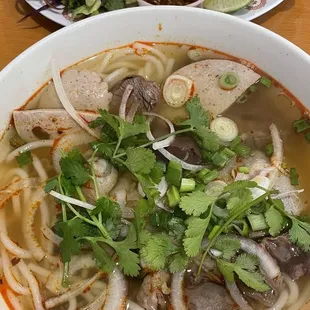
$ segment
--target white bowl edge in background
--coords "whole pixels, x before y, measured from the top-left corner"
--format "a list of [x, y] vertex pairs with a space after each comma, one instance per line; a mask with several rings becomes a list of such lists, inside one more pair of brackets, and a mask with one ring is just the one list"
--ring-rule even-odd
[[[237, 11], [231, 14], [232, 15], [242, 19], [250, 21], [268, 12], [277, 6], [285, 0], [253, 0], [256, 7], [256, 9], [250, 9], [244, 8]], [[40, 14], [60, 25], [67, 26], [73, 23], [73, 21], [68, 20], [57, 10], [51, 9], [47, 9], [49, 10], [44, 10], [40, 12]], [[44, 4], [44, 0], [25, 0], [31, 7], [35, 9], [39, 9]], [[195, 5], [194, 6], [201, 4], [204, 0], [200, 0], [194, 3], [189, 6]], [[258, 7], [255, 3], [258, 2]], [[146, 2], [142, 0], [142, 2]]]
[[[285, 86], [309, 108], [308, 97], [308, 73], [310, 69], [310, 57], [300, 49], [285, 39], [257, 25], [221, 13], [193, 8], [166, 6], [152, 6], [121, 10], [90, 18], [62, 29], [48, 36], [27, 50], [13, 61], [0, 73], [1, 112], [0, 119], [0, 129], [4, 129], [9, 119], [12, 110], [23, 105], [30, 96], [50, 78], [50, 58], [55, 54], [62, 69], [82, 60], [106, 49], [127, 44], [137, 40], [146, 41], [165, 41], [195, 44], [215, 49], [252, 62], [265, 71]], [[99, 29], [110, 29], [100, 34]], [[143, 20], [140, 19], [143, 13]]]

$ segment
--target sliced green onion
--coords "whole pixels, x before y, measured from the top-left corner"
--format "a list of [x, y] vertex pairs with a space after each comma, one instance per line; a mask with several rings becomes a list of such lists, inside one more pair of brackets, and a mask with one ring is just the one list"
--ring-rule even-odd
[[170, 161], [167, 168], [166, 181], [171, 185], [175, 185], [173, 186], [179, 187], [181, 181], [182, 175], [182, 168], [181, 164], [175, 161]]
[[245, 237], [247, 237], [249, 234], [249, 226], [245, 220], [239, 220], [241, 221], [235, 220], [237, 221], [233, 221], [232, 224], [233, 228], [238, 231], [239, 234]]
[[198, 178], [201, 182], [203, 180], [204, 176], [208, 174], [211, 170], [207, 169], [209, 168], [205, 168], [201, 170], [198, 174]]
[[209, 234], [208, 237], [209, 240], [213, 238], [217, 232], [221, 227], [222, 226], [216, 225], [215, 225]]
[[239, 144], [234, 150], [239, 156], [244, 157], [248, 156], [250, 153], [250, 149], [247, 145], [243, 144]]
[[268, 157], [271, 157], [272, 156], [274, 151], [273, 144], [268, 144], [265, 149], [265, 152]]
[[310, 128], [310, 123], [308, 119], [301, 119], [294, 121], [292, 124], [296, 132], [299, 133], [306, 130]]
[[177, 206], [180, 200], [180, 196], [177, 187], [173, 186], [167, 191], [167, 195], [168, 201], [169, 206], [173, 208], [173, 207]]
[[256, 84], [254, 84], [249, 87], [249, 91], [253, 93], [253, 92], [257, 91], [258, 87]]
[[212, 156], [212, 160], [213, 164], [219, 167], [224, 167], [226, 164], [228, 160], [228, 158], [226, 156], [219, 152], [217, 152]]
[[211, 171], [204, 176], [202, 182], [203, 180], [203, 182], [205, 185], [217, 178], [218, 174], [218, 171], [216, 170], [212, 170], [214, 171]]
[[258, 231], [263, 230], [269, 228], [268, 224], [267, 223], [263, 214], [251, 214], [247, 216], [248, 219], [250, 224], [253, 231]]
[[291, 168], [290, 171], [290, 181], [291, 185], [295, 185], [293, 186], [299, 185], [298, 175], [296, 169], [297, 168]]
[[230, 144], [230, 146], [229, 144], [230, 149], [234, 150], [238, 145], [242, 143], [242, 140], [240, 136], [237, 136]]
[[248, 167], [242, 166], [244, 167], [238, 167], [238, 170], [240, 173], [249, 174], [250, 170]]
[[265, 77], [261, 77], [260, 82], [262, 84], [268, 88], [270, 88], [272, 86], [272, 82], [269, 78]]
[[230, 149], [228, 148], [224, 148], [221, 152], [221, 154], [225, 156], [229, 159], [230, 159], [236, 155], [236, 153]]
[[164, 174], [165, 170], [166, 172], [166, 167], [165, 163], [164, 163], [160, 161], [156, 161], [154, 167], [151, 171], [150, 176], [152, 180], [156, 183], [159, 183]]
[[219, 77], [219, 85], [221, 89], [226, 90], [231, 90], [238, 86], [240, 80], [237, 74], [233, 72], [228, 72]]
[[217, 135], [221, 142], [227, 143], [233, 141], [238, 135], [238, 128], [235, 122], [232, 120], [226, 117], [217, 117], [211, 122], [210, 127], [211, 131], [212, 131], [217, 134]]
[[197, 184], [196, 183], [195, 190], [196, 191], [204, 191], [205, 189], [205, 185], [201, 183]]
[[183, 178], [181, 179], [180, 192], [189, 192], [194, 190], [196, 185], [196, 183], [194, 179], [192, 178]]
[[305, 137], [308, 143], [310, 143], [310, 132], [307, 132], [305, 135]]
[[209, 151], [205, 150], [202, 150], [201, 153], [202, 159], [207, 162], [213, 161], [212, 160], [213, 153]]

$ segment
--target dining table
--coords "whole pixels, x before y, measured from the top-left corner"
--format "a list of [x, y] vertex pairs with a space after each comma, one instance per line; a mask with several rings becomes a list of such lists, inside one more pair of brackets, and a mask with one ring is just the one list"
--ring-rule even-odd
[[[33, 9], [23, 0], [0, 0], [0, 70], [3, 68], [18, 55], [35, 43], [49, 34], [58, 30], [62, 27], [39, 14], [32, 16], [21, 22], [19, 21]], [[272, 10], [258, 18], [251, 21], [266, 28], [284, 37], [298, 46], [308, 53], [310, 53], [310, 11], [309, 0], [285, 0]]]

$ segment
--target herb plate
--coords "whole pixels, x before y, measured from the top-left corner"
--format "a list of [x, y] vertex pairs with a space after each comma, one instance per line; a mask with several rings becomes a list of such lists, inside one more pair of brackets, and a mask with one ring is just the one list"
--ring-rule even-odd
[[[277, 6], [285, 0], [253, 0], [253, 3], [245, 8], [239, 10], [231, 14], [232, 15], [242, 19], [250, 21], [268, 12]], [[62, 15], [60, 10], [48, 9], [39, 13], [47, 18], [63, 26], [67, 26], [73, 23], [73, 22], [69, 20]], [[31, 7], [35, 9], [39, 9], [43, 5], [45, 4], [43, 0], [25, 0]]]

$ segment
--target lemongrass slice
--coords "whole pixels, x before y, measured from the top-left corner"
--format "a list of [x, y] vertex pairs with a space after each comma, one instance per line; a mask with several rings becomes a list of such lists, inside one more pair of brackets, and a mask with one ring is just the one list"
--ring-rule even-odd
[[[175, 135], [173, 135], [161, 141], [153, 143], [152, 148], [155, 150], [163, 148], [170, 146], [173, 142], [175, 138]], [[166, 118], [156, 113], [146, 112], [144, 112], [144, 116], [145, 115], [153, 117], [157, 117], [166, 122], [169, 127], [170, 133], [174, 133], [176, 131], [172, 122]], [[150, 130], [149, 131], [147, 134], [149, 140], [154, 140], [154, 138]], [[148, 121], [149, 126], [152, 121], [152, 118], [149, 118]]]
[[227, 143], [233, 141], [238, 135], [238, 128], [235, 122], [232, 120], [226, 117], [218, 117], [212, 121], [210, 125], [210, 129], [215, 133], [216, 133], [219, 138], [222, 142]]
[[68, 113], [76, 122], [78, 124], [92, 136], [98, 139], [101, 137], [95, 132], [95, 131], [91, 129], [85, 121], [78, 113], [72, 105], [67, 95], [62, 82], [58, 65], [55, 58], [53, 58], [52, 61], [52, 76], [54, 83], [55, 89], [60, 101], [64, 108]]
[[190, 97], [192, 92], [193, 85], [193, 81], [189, 79], [186, 77], [179, 75], [170, 75], [166, 80], [163, 90], [163, 96], [167, 104], [172, 107], [177, 108], [183, 106]]

